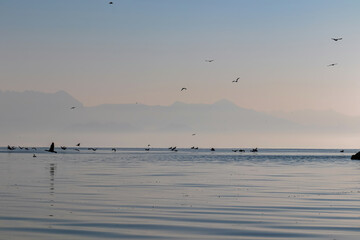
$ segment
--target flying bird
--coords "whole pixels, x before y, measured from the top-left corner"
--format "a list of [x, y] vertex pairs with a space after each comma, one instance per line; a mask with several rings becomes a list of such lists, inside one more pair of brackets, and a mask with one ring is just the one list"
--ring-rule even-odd
[[232, 81], [233, 83], [237, 83], [240, 78], [239, 76], [237, 79]]
[[76, 108], [77, 107], [72, 106], [74, 107], [69, 108], [72, 110]]
[[329, 67], [337, 65], [337, 63], [333, 63], [326, 66], [328, 66]]
[[96, 148], [88, 148], [88, 150], [91, 150], [96, 151], [98, 149]]
[[214, 61], [214, 59], [208, 59], [206, 60], [205, 61], [205, 62], [209, 62], [210, 63]]
[[54, 143], [53, 141], [49, 149], [50, 150], [44, 150], [49, 152], [58, 153], [54, 150], [54, 148], [55, 150]]
[[342, 40], [342, 38], [330, 38], [336, 42], [337, 41]]
[[186, 90], [188, 89], [183, 87], [181, 90], [181, 91]]
[[77, 144], [76, 145], [76, 146], [80, 146], [80, 143], [79, 143]]

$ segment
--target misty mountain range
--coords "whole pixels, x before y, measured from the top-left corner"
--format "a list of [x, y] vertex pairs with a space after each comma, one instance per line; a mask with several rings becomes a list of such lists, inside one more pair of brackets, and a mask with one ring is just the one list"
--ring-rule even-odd
[[[0, 133], [32, 132], [71, 133], [91, 132], [122, 133], [157, 132], [161, 133], [168, 132], [175, 133], [179, 132], [198, 133], [221, 133], [284, 132], [290, 133], [305, 132], [360, 132], [360, 117], [353, 117], [344, 115], [331, 111], [309, 111], [264, 113], [240, 107], [227, 100], [221, 100], [212, 104], [188, 104], [177, 102], [168, 106], [151, 106], [140, 104], [106, 104], [93, 107], [86, 107], [80, 102], [64, 91], [53, 93], [44, 93], [31, 91], [19, 92], [0, 92]], [[73, 106], [77, 107], [71, 110]]]

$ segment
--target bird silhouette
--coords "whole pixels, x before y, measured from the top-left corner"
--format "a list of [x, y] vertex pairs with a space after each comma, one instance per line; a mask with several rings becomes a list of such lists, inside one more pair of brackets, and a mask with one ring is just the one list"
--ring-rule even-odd
[[73, 149], [76, 151], [81, 151], [78, 149]]
[[69, 108], [72, 110], [76, 108], [77, 107], [72, 106], [74, 107]]
[[17, 147], [11, 146], [11, 148], [8, 144], [7, 149], [10, 150], [15, 150], [16, 148]]
[[192, 136], [195, 136], [197, 134], [193, 133]]
[[209, 62], [210, 63], [214, 61], [214, 59], [208, 59], [206, 60], [205, 61], [205, 62]]
[[252, 152], [258, 152], [258, 148], [255, 148], [250, 151]]
[[331, 38], [332, 40], [336, 42], [337, 41], [342, 40], [342, 38]]
[[114, 3], [111, 1], [108, 3], [111, 5]]
[[337, 65], [337, 63], [333, 63], [326, 66], [328, 66], [329, 67]]
[[80, 146], [80, 143], [79, 143], [77, 144], [76, 145], [76, 146]]
[[239, 76], [237, 79], [232, 81], [233, 83], [237, 83], [240, 78]]
[[34, 158], [37, 157], [34, 153], [33, 156]]
[[181, 89], [181, 91], [186, 90], [188, 89], [184, 87]]
[[114, 148], [112, 148], [112, 151], [116, 152], [116, 149]]
[[215, 151], [215, 149], [213, 148], [210, 149], [211, 151]]
[[66, 150], [68, 148], [64, 146], [61, 146], [62, 151], [63, 150]]
[[88, 150], [96, 151], [98, 149], [96, 148], [88, 148]]
[[48, 150], [44, 150], [49, 152], [58, 153], [53, 149], [55, 149], [54, 144], [54, 143], [53, 141], [49, 149]]

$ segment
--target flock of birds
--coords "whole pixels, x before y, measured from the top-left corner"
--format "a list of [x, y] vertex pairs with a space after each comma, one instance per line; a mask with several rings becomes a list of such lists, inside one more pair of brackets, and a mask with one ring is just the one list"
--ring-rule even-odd
[[[54, 141], [50, 146], [50, 148], [45, 150], [45, 151], [53, 153], [57, 153], [57, 151], [55, 151], [55, 146]], [[176, 146], [172, 147], [172, 146], [168, 148], [170, 151], [177, 152], [178, 150]], [[8, 145], [7, 148], [8, 150], [12, 151], [16, 149], [16, 148], [17, 147]], [[245, 152], [245, 150], [243, 149], [232, 149], [232, 152]], [[71, 148], [76, 151], [80, 151], [81, 150], [77, 147], [81, 147], [80, 146], [80, 143], [76, 144], [76, 148]], [[340, 38], [332, 38], [330, 39], [336, 42], [337, 42], [343, 39], [342, 37]], [[214, 62], [216, 60], [214, 59], [206, 59], [205, 62], [210, 63]], [[234, 83], [238, 83], [241, 77], [237, 77], [236, 79], [232, 81]], [[328, 67], [332, 67], [337, 65], [339, 63], [334, 63], [327, 65]], [[254, 148], [249, 151], [251, 152], [258, 152], [258, 148]], [[30, 150], [28, 147], [22, 147], [18, 146], [19, 149]], [[150, 151], [150, 145], [149, 143], [146, 149], [145, 147], [145, 151]], [[98, 148], [94, 148], [90, 148], [87, 149], [95, 152]], [[196, 150], [200, 148], [193, 146], [189, 149]], [[64, 146], [60, 146], [61, 149], [64, 150], [68, 149], [68, 148]], [[181, 88], [181, 91], [186, 91], [187, 89], [188, 88], [185, 87]], [[116, 148], [112, 148], [111, 151], [113, 152], [117, 152]], [[69, 109], [73, 110], [77, 108], [73, 106]], [[114, 2], [110, 1], [109, 3], [110, 5], [114, 4]], [[33, 147], [32, 146], [32, 150], [37, 150], [37, 148]], [[215, 151], [215, 148], [211, 148], [210, 151]], [[193, 133], [192, 135], [193, 137], [197, 134]], [[33, 153], [33, 157], [36, 157], [35, 153], [34, 155]], [[344, 153], [344, 150], [339, 151]]]
[[[53, 141], [48, 149], [45, 149], [44, 151], [53, 153], [57, 153], [56, 149], [55, 151], [55, 145]], [[18, 149], [14, 146], [12, 146], [8, 145], [7, 148], [8, 150], [12, 151]], [[172, 146], [168, 148], [168, 149], [174, 152], [177, 152], [178, 150], [176, 146], [172, 147]], [[232, 152], [245, 152], [245, 150], [243, 149], [232, 149]], [[80, 143], [78, 143], [75, 148], [71, 148], [71, 149], [76, 151], [80, 151], [81, 150], [77, 147], [80, 147]], [[19, 149], [23, 149], [28, 151], [31, 150], [27, 147], [22, 147], [18, 146]], [[145, 147], [145, 151], [150, 151], [150, 149], [151, 145], [149, 143], [146, 149]], [[249, 151], [251, 152], [258, 152], [258, 148], [254, 148]], [[196, 150], [197, 150], [200, 148], [198, 147], [193, 146], [189, 149]], [[61, 149], [63, 150], [67, 150], [68, 148], [64, 146], [60, 146]], [[86, 148], [95, 152], [97, 149], [98, 148], [92, 148]], [[116, 148], [112, 148], [111, 150], [112, 152], [116, 152], [117, 150]], [[36, 147], [32, 147], [31, 149], [36, 151], [37, 149]], [[210, 151], [215, 151], [215, 148], [210, 148]], [[37, 157], [36, 154], [33, 154], [33, 157]]]
[[[341, 40], [344, 38], [331, 38], [332, 40], [336, 42]], [[331, 67], [332, 67], [336, 65], [337, 65], [337, 63], [333, 63], [326, 66]]]

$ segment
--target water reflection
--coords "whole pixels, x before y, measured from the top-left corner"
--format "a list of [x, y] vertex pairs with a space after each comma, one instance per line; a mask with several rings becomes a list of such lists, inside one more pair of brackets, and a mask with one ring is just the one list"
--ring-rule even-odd
[[49, 167], [50, 175], [50, 195], [54, 195], [55, 189], [54, 181], [55, 179], [55, 173], [56, 167], [55, 163], [50, 163], [50, 169]]
[[[55, 178], [56, 164], [54, 163], [50, 163], [49, 169], [50, 177], [50, 184], [49, 188], [50, 200], [50, 212], [49, 217], [54, 217], [53, 210], [54, 205], [55, 201]], [[52, 225], [48, 226], [51, 227], [51, 226]]]

